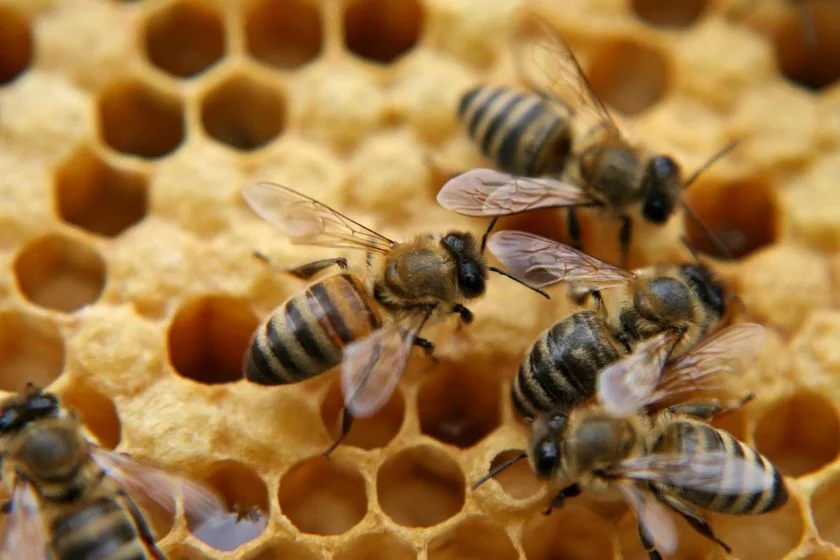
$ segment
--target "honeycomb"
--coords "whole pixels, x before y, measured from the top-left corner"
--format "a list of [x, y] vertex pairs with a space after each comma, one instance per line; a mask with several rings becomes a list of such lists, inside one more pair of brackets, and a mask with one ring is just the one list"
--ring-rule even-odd
[[[419, 231], [461, 227], [480, 234], [486, 223], [439, 209], [434, 194], [452, 174], [485, 164], [454, 119], [459, 94], [481, 81], [516, 84], [508, 43], [515, 0], [0, 0], [0, 387], [6, 396], [31, 381], [48, 386], [78, 411], [96, 441], [206, 482], [220, 493], [233, 511], [253, 513], [233, 526], [234, 513], [219, 531], [194, 531], [183, 517], [155, 524], [161, 547], [172, 559], [314, 560], [593, 559], [644, 559], [627, 507], [582, 496], [546, 518], [541, 513], [549, 494], [521, 463], [473, 492], [469, 485], [524, 444], [524, 430], [512, 413], [507, 386], [523, 352], [538, 332], [571, 311], [559, 290], [549, 303], [504, 279], [494, 278], [466, 330], [447, 322], [428, 329], [440, 362], [415, 355], [397, 392], [381, 412], [357, 424], [330, 461], [320, 457], [335, 433], [342, 398], [335, 373], [287, 387], [257, 387], [241, 379], [240, 360], [255, 327], [272, 309], [305, 285], [252, 259], [255, 248], [291, 265], [331, 251], [292, 246], [244, 205], [239, 191], [249, 180], [266, 179], [290, 185], [399, 240]], [[732, 17], [746, 0], [541, 0], [531, 3], [564, 33], [599, 93], [641, 140], [676, 157], [690, 171], [734, 137], [743, 143], [689, 188], [688, 201], [737, 258], [724, 262], [693, 225], [676, 218], [666, 228], [639, 227], [631, 256], [633, 266], [687, 258], [677, 238], [683, 231], [742, 296], [747, 316], [771, 328], [761, 359], [731, 383], [733, 393], [755, 390], [759, 399], [719, 424], [771, 458], [786, 475], [792, 498], [782, 510], [760, 517], [711, 516], [712, 524], [741, 560], [840, 558], [840, 316], [836, 278], [840, 270], [840, 2], [763, 0], [744, 17]], [[617, 225], [583, 216], [584, 247], [615, 263]], [[501, 227], [562, 237], [563, 223], [556, 211], [502, 219]], [[674, 558], [723, 558], [723, 552], [679, 521], [681, 546]], [[805, 41], [799, 7], [811, 12], [817, 43]]]

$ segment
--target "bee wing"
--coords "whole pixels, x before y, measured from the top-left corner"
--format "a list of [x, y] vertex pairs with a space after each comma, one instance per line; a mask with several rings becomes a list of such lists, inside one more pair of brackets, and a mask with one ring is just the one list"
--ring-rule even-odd
[[428, 313], [413, 313], [402, 320], [387, 324], [362, 339], [349, 344], [344, 348], [341, 375], [341, 379], [345, 405], [349, 413], [356, 417], [362, 418], [372, 416], [384, 405], [393, 392], [406, 366], [415, 338], [428, 317]]
[[14, 559], [41, 560], [48, 560], [47, 551], [48, 537], [42, 520], [38, 496], [33, 486], [26, 482], [17, 479], [11, 497], [11, 508], [7, 518], [2, 547], [3, 558]]
[[556, 180], [520, 177], [486, 168], [478, 168], [463, 173], [447, 181], [438, 193], [437, 200], [442, 207], [468, 216], [496, 216], [513, 214], [535, 209], [593, 205], [600, 203], [579, 186], [571, 183]]
[[627, 459], [613, 472], [626, 478], [668, 484], [678, 488], [714, 493], [735, 494], [761, 492], [772, 488], [776, 483], [774, 470], [766, 468], [757, 455], [745, 458], [736, 456], [724, 450], [679, 455], [675, 454], [653, 454]]
[[488, 241], [487, 247], [501, 263], [514, 275], [535, 287], [541, 287], [558, 282], [571, 282], [594, 288], [605, 288], [628, 283], [635, 277], [633, 273], [622, 269], [558, 242], [526, 232], [508, 230], [493, 234]]
[[676, 551], [678, 543], [677, 529], [665, 506], [648, 493], [643, 491], [634, 484], [629, 482], [625, 482], [618, 485], [625, 499], [634, 511], [639, 524], [646, 537], [656, 548], [659, 552], [665, 555], [671, 555]]
[[741, 366], [757, 357], [764, 342], [766, 333], [764, 326], [754, 323], [744, 323], [723, 329], [711, 335], [700, 344], [680, 357], [666, 369], [652, 402], [674, 396], [699, 390], [710, 390], [721, 386], [722, 376], [736, 373]]
[[182, 496], [184, 511], [194, 529], [227, 513], [227, 508], [220, 498], [206, 486], [135, 459], [125, 454], [115, 452], [99, 447], [93, 447], [92, 457], [107, 474], [129, 492], [132, 498], [141, 506], [150, 503], [171, 515], [175, 515], [178, 495]]
[[[520, 77], [534, 89], [551, 94], [557, 97], [579, 116], [602, 127], [609, 135], [616, 138], [621, 136], [620, 130], [603, 102], [595, 92], [582, 69], [577, 59], [561, 34], [553, 25], [531, 10], [523, 9], [514, 42], [514, 59]], [[536, 64], [542, 71], [535, 73], [532, 70]]]
[[322, 203], [282, 185], [264, 181], [247, 184], [243, 190], [243, 197], [255, 213], [279, 229], [295, 243], [336, 248], [351, 248], [384, 253], [390, 250], [396, 243]]
[[597, 393], [601, 403], [609, 414], [619, 417], [630, 416], [648, 405], [655, 400], [657, 387], [660, 383], [661, 375], [677, 336], [674, 331], [665, 331], [638, 344], [632, 353], [604, 368], [599, 374], [597, 380]]

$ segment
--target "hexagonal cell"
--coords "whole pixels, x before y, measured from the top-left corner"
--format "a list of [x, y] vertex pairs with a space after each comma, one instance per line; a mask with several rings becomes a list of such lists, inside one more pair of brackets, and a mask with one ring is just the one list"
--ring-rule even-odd
[[138, 173], [121, 170], [109, 165], [101, 159], [88, 147], [81, 147], [57, 169], [56, 176], [56, 200], [60, 217], [65, 221], [93, 233], [109, 237], [114, 237], [144, 218], [147, 212], [148, 202], [146, 177]]
[[[351, 430], [341, 445], [349, 445], [369, 450], [384, 447], [395, 437], [403, 424], [405, 412], [405, 402], [401, 391], [398, 387], [387, 403], [372, 417], [354, 419]], [[340, 419], [339, 415], [343, 407], [343, 397], [340, 384], [337, 378], [331, 385], [322, 403], [321, 410], [321, 418], [328, 432], [334, 437], [338, 436], [340, 425]]]
[[434, 538], [427, 547], [427, 560], [516, 560], [519, 556], [503, 526], [484, 517], [473, 517], [462, 522], [452, 529]]
[[29, 19], [11, 5], [0, 5], [0, 27], [3, 31], [0, 35], [0, 86], [8, 83], [16, 78], [30, 66], [33, 57], [34, 43]]
[[820, 90], [833, 84], [840, 78], [840, 38], [836, 32], [840, 25], [840, 5], [833, 0], [800, 0], [776, 31], [774, 38], [774, 46], [778, 65], [782, 73], [794, 83], [813, 90]]
[[318, 456], [298, 463], [282, 476], [279, 491], [279, 500], [281, 512], [302, 532], [321, 535], [338, 535], [348, 531], [359, 523], [368, 511], [368, 504], [364, 478], [352, 467]]
[[[775, 243], [779, 234], [780, 222], [779, 203], [773, 183], [765, 177], [751, 177], [731, 182], [708, 183], [696, 184], [687, 191], [685, 197], [686, 202], [718, 242], [713, 242], [698, 224], [687, 215], [683, 216], [688, 241], [697, 250], [719, 258], [726, 257], [722, 250], [724, 247], [732, 258], [742, 258], [757, 250]], [[739, 200], [738, 204], [731, 204], [732, 200]]]
[[452, 367], [440, 368], [432, 374], [424, 376], [418, 394], [418, 410], [422, 432], [440, 441], [464, 448], [473, 446], [495, 429], [501, 422], [501, 410], [500, 387], [495, 383], [488, 380], [486, 371], [479, 369], [463, 369], [456, 371], [454, 364]]
[[144, 31], [144, 43], [146, 54], [151, 63], [172, 75], [185, 78], [201, 73], [221, 58], [225, 49], [225, 37], [222, 17], [209, 3], [196, 0], [183, 0], [166, 5], [147, 19]]
[[246, 75], [235, 75], [227, 78], [208, 92], [202, 101], [201, 110], [202, 123], [207, 133], [216, 140], [226, 145], [241, 151], [251, 151], [261, 148], [280, 134], [285, 126], [286, 115], [285, 100], [280, 91], [270, 85]]
[[300, 544], [296, 542], [284, 539], [276, 539], [261, 547], [252, 553], [242, 557], [242, 560], [275, 560], [279, 559], [288, 560], [320, 560], [321, 557]]
[[[496, 475], [492, 478], [500, 484], [504, 492], [515, 499], [525, 499], [535, 494], [544, 485], [536, 477], [527, 461], [519, 460]], [[521, 450], [505, 450], [496, 455], [490, 465], [488, 472], [492, 471], [521, 454]]]
[[772, 461], [783, 474], [796, 477], [817, 471], [834, 460], [840, 453], [840, 422], [836, 408], [831, 401], [819, 394], [811, 392], [800, 392], [772, 405], [758, 421], [754, 434], [756, 449]]
[[596, 514], [584, 507], [571, 503], [560, 509], [555, 509], [548, 517], [539, 512], [526, 521], [521, 541], [527, 560], [549, 560], [560, 558], [571, 560], [587, 560], [595, 558], [615, 558], [614, 543], [610, 526]]
[[395, 535], [388, 533], [367, 533], [345, 545], [334, 554], [333, 560], [413, 560], [418, 556], [412, 546]]
[[65, 361], [65, 344], [58, 327], [47, 319], [15, 311], [0, 312], [0, 389], [12, 392], [22, 391], [28, 381], [45, 388], [62, 373]]
[[14, 262], [14, 270], [20, 290], [28, 300], [39, 306], [64, 312], [71, 312], [97, 301], [103, 290], [106, 278], [106, 268], [103, 259], [95, 249], [75, 239], [56, 234], [48, 234], [32, 241], [21, 248]]
[[655, 27], [677, 29], [686, 28], [692, 25], [701, 17], [708, 7], [708, 0], [683, 0], [676, 2], [669, 0], [631, 0], [630, 5], [633, 13], [643, 21]]
[[[763, 560], [769, 558], [785, 558], [791, 550], [799, 544], [805, 532], [804, 519], [805, 515], [795, 496], [791, 496], [787, 504], [779, 510], [755, 516], [751, 515], [742, 516], [719, 514], [704, 514], [711, 526], [722, 540], [733, 548], [733, 556], [743, 560]], [[718, 551], [723, 552], [720, 548], [713, 545]]]
[[231, 551], [259, 537], [266, 527], [268, 520], [269, 503], [266, 485], [257, 473], [245, 465], [236, 461], [228, 460], [211, 465], [209, 474], [203, 479], [209, 486], [215, 489], [224, 500], [231, 512], [223, 517], [213, 519], [196, 527], [188, 520], [188, 527], [196, 537], [217, 550], [224, 551]]
[[416, 0], [347, 0], [343, 19], [345, 44], [349, 50], [362, 58], [379, 63], [390, 63], [406, 53], [418, 42], [425, 18], [421, 4]]
[[248, 52], [257, 59], [271, 66], [283, 69], [292, 69], [302, 66], [316, 58], [321, 53], [323, 40], [323, 25], [321, 9], [318, 3], [311, 0], [255, 0], [247, 9], [245, 17], [245, 31]]
[[121, 437], [121, 422], [114, 402], [109, 398], [96, 390], [84, 379], [74, 379], [60, 395], [63, 403], [76, 412], [84, 425], [98, 441], [101, 446], [110, 449], [114, 449], [119, 445]]
[[840, 547], [840, 508], [838, 508], [838, 496], [840, 496], [840, 473], [835, 473], [820, 484], [811, 496], [811, 509], [814, 521], [821, 538]]
[[178, 374], [205, 384], [215, 384], [233, 382], [243, 378], [243, 357], [250, 343], [251, 337], [259, 323], [246, 301], [222, 295], [208, 295], [189, 301], [180, 307], [170, 325], [167, 339], [170, 362]]
[[174, 151], [184, 139], [185, 135], [184, 113], [181, 100], [175, 96], [153, 87], [138, 79], [129, 79], [109, 85], [100, 92], [97, 105], [100, 135], [105, 143], [116, 151], [149, 159], [160, 158]]
[[429, 527], [442, 522], [458, 513], [463, 506], [465, 498], [465, 483], [464, 476], [458, 464], [448, 455], [439, 449], [428, 445], [422, 445], [405, 449], [390, 457], [379, 469], [377, 476], [377, 485], [379, 501], [383, 511], [398, 524], [410, 527]]
[[599, 49], [589, 68], [588, 75], [593, 88], [608, 106], [627, 115], [637, 115], [657, 103], [665, 94], [671, 79], [670, 61], [666, 54], [655, 48], [633, 40], [619, 40], [610, 43]]

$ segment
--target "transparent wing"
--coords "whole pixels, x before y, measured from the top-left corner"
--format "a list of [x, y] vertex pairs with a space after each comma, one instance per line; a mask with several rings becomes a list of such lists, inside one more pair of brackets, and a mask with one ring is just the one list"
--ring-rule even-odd
[[661, 554], [670, 555], [676, 551], [678, 544], [678, 536], [676, 527], [666, 507], [649, 494], [640, 489], [632, 483], [626, 482], [618, 485], [625, 499], [634, 511], [639, 524], [646, 537], [656, 548]]
[[364, 338], [344, 347], [341, 375], [342, 386], [346, 408], [355, 417], [364, 418], [375, 414], [387, 401], [393, 392], [405, 369], [415, 338], [428, 318], [428, 314], [417, 312], [400, 321], [387, 324]]
[[508, 215], [535, 209], [593, 205], [600, 204], [578, 185], [555, 180], [519, 177], [506, 173], [484, 168], [478, 168], [463, 173], [447, 181], [438, 193], [437, 200], [442, 207], [470, 216], [491, 216]]
[[621, 136], [621, 132], [603, 102], [594, 91], [575, 56], [559, 31], [542, 17], [527, 8], [520, 11], [521, 18], [514, 41], [514, 58], [520, 78], [533, 88], [557, 97], [579, 116], [602, 127], [610, 136], [617, 138]]
[[6, 527], [4, 532], [2, 553], [4, 558], [13, 559], [42, 560], [48, 560], [47, 551], [48, 538], [42, 520], [39, 504], [39, 499], [33, 486], [28, 483], [18, 480], [15, 484], [11, 498], [11, 509], [7, 517]]
[[708, 391], [724, 387], [725, 376], [735, 374], [747, 363], [756, 359], [764, 343], [766, 332], [764, 326], [754, 323], [744, 323], [723, 329], [711, 335], [696, 347], [681, 356], [665, 370], [655, 394], [651, 399], [651, 403], [675, 396], [697, 391]]
[[502, 231], [492, 235], [488, 241], [488, 248], [501, 263], [514, 275], [535, 287], [541, 287], [558, 282], [571, 282], [594, 288], [605, 288], [628, 283], [635, 277], [633, 273], [619, 268], [561, 243], [536, 235], [519, 231]]
[[776, 484], [774, 470], [765, 468], [762, 462], [752, 459], [735, 456], [724, 450], [685, 455], [669, 454], [653, 454], [627, 459], [611, 472], [630, 479], [669, 484], [679, 488], [716, 493], [734, 494], [760, 492], [770, 489]]
[[599, 373], [597, 381], [597, 393], [601, 403], [609, 414], [618, 417], [625, 417], [634, 414], [648, 405], [653, 400], [669, 355], [677, 337], [677, 332], [665, 331], [638, 344], [632, 353], [606, 367]]
[[198, 527], [228, 513], [227, 508], [220, 498], [206, 486], [140, 461], [125, 454], [119, 453], [94, 446], [92, 450], [92, 457], [108, 475], [128, 491], [131, 496], [142, 508], [145, 503], [166, 511], [169, 515], [176, 515], [177, 497], [182, 496], [184, 512], [193, 527]]
[[243, 197], [255, 213], [276, 227], [295, 243], [336, 248], [350, 248], [381, 252], [387, 252], [394, 246], [395, 242], [358, 223], [337, 211], [307, 196], [279, 184], [262, 181], [247, 184], [243, 190]]

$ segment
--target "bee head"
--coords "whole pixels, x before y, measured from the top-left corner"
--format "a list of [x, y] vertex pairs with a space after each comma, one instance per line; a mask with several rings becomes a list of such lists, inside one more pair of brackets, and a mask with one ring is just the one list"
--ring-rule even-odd
[[646, 194], [642, 209], [642, 215], [648, 221], [655, 224], [662, 224], [666, 222], [673, 212], [676, 203], [679, 198], [682, 187], [679, 167], [673, 159], [667, 156], [661, 155], [653, 157], [648, 161], [643, 179], [642, 189]]
[[484, 259], [473, 235], [467, 232], [451, 232], [442, 237], [441, 244], [455, 261], [458, 290], [464, 297], [469, 299], [479, 297], [485, 292], [488, 270]]
[[53, 394], [44, 392], [39, 388], [29, 384], [23, 392], [8, 399], [0, 405], [0, 436], [17, 433], [31, 423], [43, 418], [60, 416], [61, 409], [57, 398]]
[[555, 414], [538, 415], [532, 422], [531, 433], [530, 459], [534, 473], [540, 479], [546, 480], [554, 478], [562, 468], [562, 439], [564, 435], [567, 419], [566, 414]]

